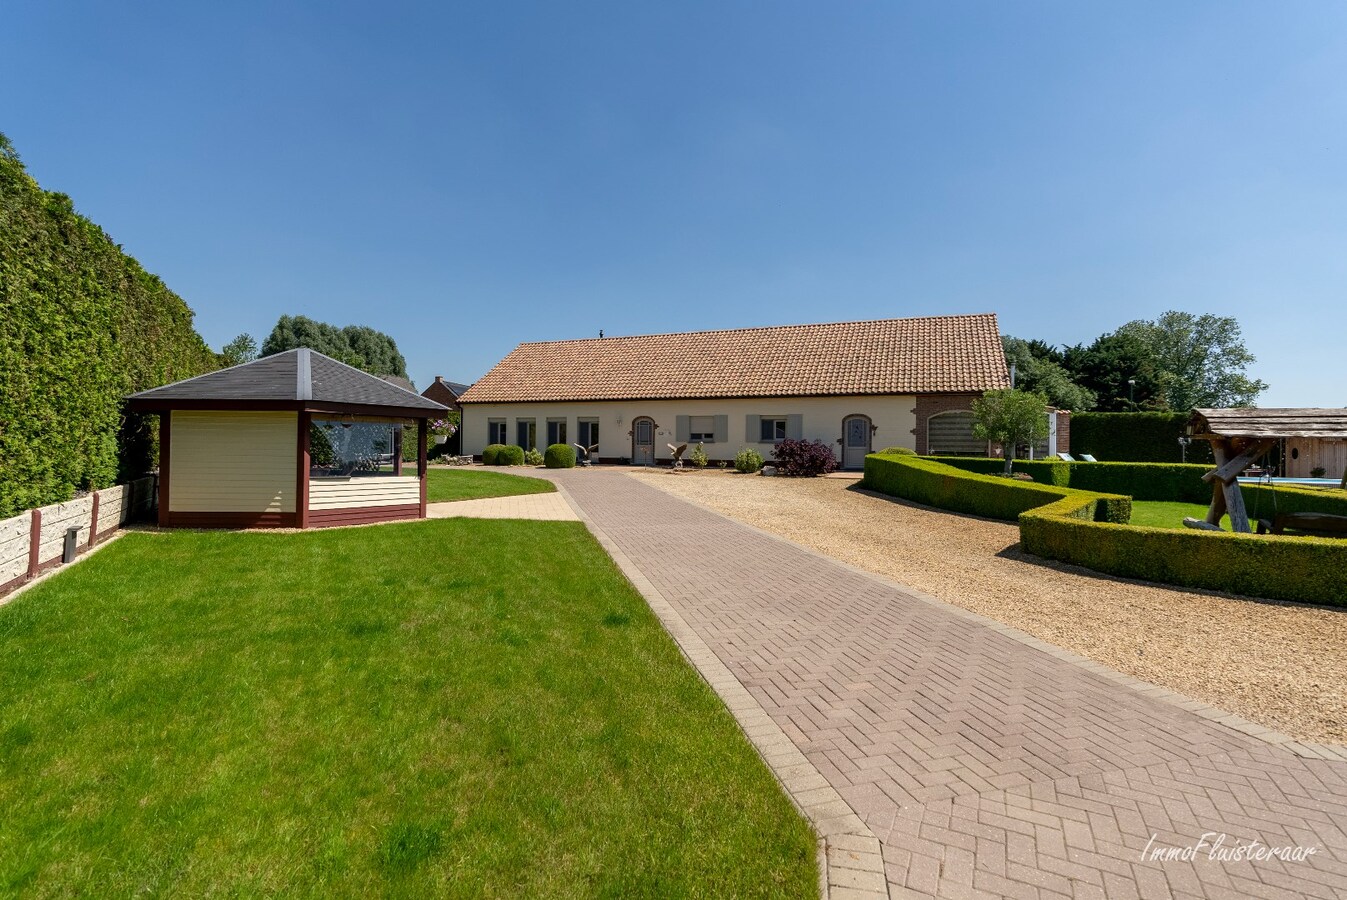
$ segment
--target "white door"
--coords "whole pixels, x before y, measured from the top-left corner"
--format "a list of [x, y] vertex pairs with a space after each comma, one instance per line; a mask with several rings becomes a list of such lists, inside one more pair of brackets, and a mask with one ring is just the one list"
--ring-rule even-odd
[[653, 420], [643, 417], [635, 420], [633, 424], [633, 443], [632, 462], [636, 465], [654, 465], [654, 442], [655, 430]]
[[863, 469], [865, 456], [871, 452], [871, 423], [869, 418], [864, 416], [852, 416], [844, 420], [843, 427], [843, 467], [847, 469]]

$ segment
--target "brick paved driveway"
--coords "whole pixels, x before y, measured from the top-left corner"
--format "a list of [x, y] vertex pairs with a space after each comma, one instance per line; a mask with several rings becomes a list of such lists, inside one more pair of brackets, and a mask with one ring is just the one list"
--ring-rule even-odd
[[[663, 595], [878, 837], [891, 895], [1047, 897], [1347, 897], [1347, 761], [1304, 758], [1284, 746], [1230, 728], [1204, 715], [1124, 684], [1063, 654], [1045, 651], [969, 615], [702, 509], [617, 472], [575, 470], [551, 474], [575, 503]], [[1145, 848], [1183, 848], [1225, 833], [1225, 849], [1257, 839], [1264, 847], [1313, 846], [1315, 853], [1304, 860], [1218, 861], [1205, 846], [1189, 860], [1142, 861]], [[893, 552], [902, 553], [902, 534], [894, 534]]]

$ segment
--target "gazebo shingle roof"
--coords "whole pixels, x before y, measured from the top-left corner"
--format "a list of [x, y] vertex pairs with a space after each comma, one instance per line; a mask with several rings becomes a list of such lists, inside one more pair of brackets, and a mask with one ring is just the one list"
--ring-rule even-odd
[[1195, 435], [1213, 435], [1219, 437], [1269, 438], [1347, 438], [1347, 408], [1199, 408], [1193, 410], [1189, 427]]
[[979, 392], [1011, 386], [995, 314], [976, 314], [623, 337], [611, 337], [521, 344], [459, 398], [464, 403], [782, 396], [810, 396]]
[[277, 408], [327, 404], [333, 406], [384, 407], [401, 412], [423, 411], [432, 414], [446, 411], [443, 405], [307, 348], [301, 348], [272, 355], [247, 363], [133, 394], [128, 399], [133, 407], [148, 410], [198, 403], [216, 405], [233, 402], [274, 404]]

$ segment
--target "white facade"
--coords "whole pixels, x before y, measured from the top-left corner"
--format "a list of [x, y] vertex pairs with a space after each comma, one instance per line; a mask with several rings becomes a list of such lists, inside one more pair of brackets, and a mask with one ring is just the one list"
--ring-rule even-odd
[[[702, 442], [711, 460], [732, 460], [739, 450], [751, 447], [769, 458], [775, 439], [764, 440], [763, 420], [776, 424], [767, 428], [776, 436], [821, 441], [833, 447], [837, 457], [847, 465], [858, 466], [864, 452], [895, 446], [915, 449], [915, 395], [868, 395], [864, 396], [751, 398], [743, 399], [593, 401], [545, 403], [469, 403], [462, 406], [463, 453], [479, 456], [489, 443], [520, 444], [529, 422], [533, 422], [534, 446], [543, 451], [549, 443], [549, 430], [558, 431], [564, 422], [565, 444], [584, 443], [590, 427], [598, 425], [598, 458], [604, 461], [639, 460], [638, 431], [652, 437], [654, 462], [671, 460], [670, 444]], [[844, 460], [844, 421], [863, 416], [870, 431], [868, 447], [854, 447]], [[851, 425], [853, 439], [864, 432], [862, 424]], [[637, 427], [643, 419], [650, 422], [649, 432]]]

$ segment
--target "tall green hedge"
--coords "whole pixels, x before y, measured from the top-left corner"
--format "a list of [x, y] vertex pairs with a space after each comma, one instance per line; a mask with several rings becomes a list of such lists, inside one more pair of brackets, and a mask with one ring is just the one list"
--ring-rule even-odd
[[69, 196], [42, 190], [28, 174], [6, 139], [0, 134], [0, 518], [28, 508], [69, 499], [76, 490], [106, 486], [144, 473], [151, 466], [156, 448], [152, 421], [122, 413], [124, 395], [215, 369], [216, 358], [192, 325], [193, 314], [184, 301], [118, 247], [101, 228], [76, 212]]
[[[1089, 454], [1102, 461], [1179, 463], [1182, 457], [1178, 438], [1186, 432], [1189, 414], [1163, 412], [1115, 413], [1082, 412], [1071, 415], [1070, 442], [1072, 455]], [[1195, 441], [1188, 446], [1187, 461], [1194, 463], [1211, 463], [1213, 459], [1209, 442]]]

